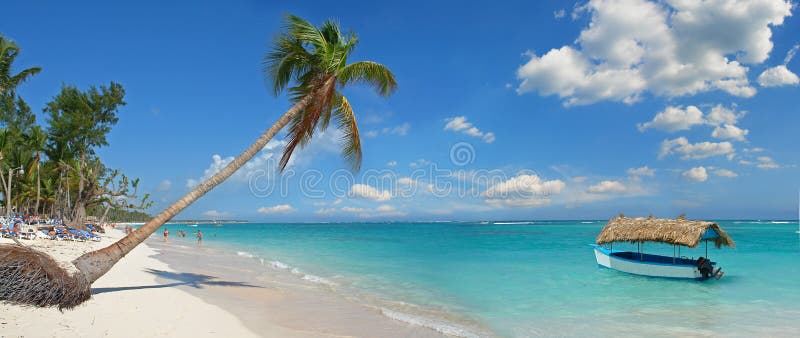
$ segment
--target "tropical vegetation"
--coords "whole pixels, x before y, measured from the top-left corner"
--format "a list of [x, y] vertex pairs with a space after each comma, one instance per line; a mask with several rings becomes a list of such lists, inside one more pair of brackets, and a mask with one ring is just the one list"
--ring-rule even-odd
[[[271, 85], [276, 96], [287, 92], [292, 106], [243, 152], [226, 166], [148, 221], [139, 229], [105, 248], [85, 254], [72, 262], [79, 272], [67, 276], [62, 269], [55, 269], [53, 260], [39, 252], [17, 248], [12, 253], [0, 256], [0, 285], [32, 285], [31, 290], [4, 295], [0, 291], [0, 299], [42, 306], [73, 307], [90, 298], [90, 285], [107, 272], [124, 256], [147, 238], [166, 222], [232, 175], [259, 152], [274, 137], [287, 126], [287, 144], [280, 162], [281, 171], [285, 168], [297, 147], [303, 148], [313, 137], [315, 132], [327, 129], [333, 122], [342, 135], [342, 154], [355, 171], [360, 168], [362, 156], [361, 144], [354, 109], [340, 90], [350, 85], [365, 84], [372, 87], [382, 96], [389, 96], [397, 87], [394, 76], [388, 68], [376, 62], [362, 61], [347, 63], [359, 40], [354, 33], [344, 34], [336, 21], [327, 20], [318, 27], [297, 16], [287, 15], [285, 30], [276, 38], [271, 49], [264, 57], [264, 76]], [[100, 182], [94, 149], [106, 144], [105, 135], [116, 122], [116, 108], [124, 104], [122, 87], [112, 83], [109, 87], [93, 88], [86, 93], [67, 86], [47, 107], [50, 117], [48, 131], [57, 136], [57, 141], [49, 142], [50, 147], [59, 150], [52, 155], [66, 154], [65, 167], [55, 170], [67, 177], [76, 177], [79, 184], [72, 215], [78, 219], [83, 212], [75, 209], [85, 207], [96, 190], [89, 182]], [[72, 119], [71, 114], [91, 116], [86, 119]], [[43, 287], [48, 290], [44, 298], [36, 291]], [[79, 123], [86, 120], [93, 122], [92, 126]], [[69, 128], [62, 127], [61, 123], [74, 125]], [[16, 269], [2, 269], [15, 265]]]
[[37, 124], [36, 116], [17, 91], [18, 86], [42, 70], [37, 66], [14, 72], [13, 64], [21, 49], [12, 41], [0, 34], [0, 182], [2, 186], [4, 216], [20, 215], [62, 219], [73, 227], [81, 228], [87, 216], [86, 209], [96, 207], [141, 209], [149, 206], [148, 195], [134, 204], [137, 180], [131, 180], [118, 170], [105, 167], [96, 154], [96, 148], [108, 145], [106, 137], [117, 120], [118, 108], [124, 105], [124, 90], [120, 84], [112, 82], [107, 86], [91, 87], [84, 92], [74, 86], [64, 85], [59, 93], [44, 107], [43, 112], [48, 114], [46, 128]]

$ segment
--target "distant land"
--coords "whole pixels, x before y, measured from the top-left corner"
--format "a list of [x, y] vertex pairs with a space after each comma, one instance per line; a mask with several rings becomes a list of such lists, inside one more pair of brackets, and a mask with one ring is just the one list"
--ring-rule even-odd
[[199, 219], [197, 220], [172, 220], [166, 223], [171, 224], [178, 224], [182, 223], [197, 224], [202, 224], [225, 223], [252, 223], [251, 221], [243, 220], [224, 220], [220, 219], [220, 220]]

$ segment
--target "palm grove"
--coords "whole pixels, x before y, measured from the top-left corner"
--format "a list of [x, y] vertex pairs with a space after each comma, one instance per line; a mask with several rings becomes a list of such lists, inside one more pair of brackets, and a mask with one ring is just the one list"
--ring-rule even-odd
[[36, 116], [17, 91], [19, 85], [35, 77], [42, 69], [34, 67], [17, 71], [13, 64], [21, 49], [12, 41], [0, 34], [0, 181], [4, 200], [2, 204], [3, 216], [26, 215], [61, 219], [73, 228], [82, 228], [89, 210], [99, 218], [105, 218], [109, 212], [127, 209], [140, 209], [149, 206], [148, 196], [138, 199], [136, 195], [137, 180], [130, 179], [119, 171], [105, 167], [94, 151], [107, 144], [107, 135], [118, 120], [117, 115], [119, 107], [124, 106], [124, 90], [120, 84], [114, 83], [82, 91], [73, 86], [64, 85], [58, 94], [42, 108], [47, 117], [45, 127], [36, 123]]
[[[276, 38], [264, 58], [264, 75], [276, 96], [287, 92], [292, 107], [278, 117], [277, 121], [230, 163], [145, 223], [142, 227], [105, 248], [84, 254], [72, 261], [75, 272], [70, 272], [59, 266], [49, 255], [18, 245], [0, 245], [0, 300], [23, 304], [71, 308], [89, 299], [91, 295], [91, 284], [106, 273], [127, 254], [165, 223], [232, 175], [263, 149], [265, 145], [283, 129], [288, 126], [286, 133], [287, 143], [280, 164], [281, 170], [287, 165], [294, 150], [298, 147], [303, 148], [312, 138], [315, 132], [333, 126], [342, 133], [342, 155], [356, 171], [360, 168], [362, 156], [360, 137], [353, 107], [340, 90], [354, 84], [362, 84], [372, 87], [380, 96], [389, 96], [398, 86], [391, 71], [383, 65], [372, 61], [347, 62], [358, 43], [355, 33], [344, 34], [336, 21], [327, 20], [318, 27], [297, 16], [287, 15], [285, 28]], [[92, 150], [106, 144], [105, 134], [116, 121], [115, 113], [118, 106], [124, 104], [122, 88], [113, 83], [107, 87], [93, 88], [84, 93], [67, 86], [46, 108], [50, 116], [50, 130], [61, 143], [47, 142], [51, 147], [62, 149], [76, 165], [67, 165], [63, 170], [78, 171], [77, 177], [79, 197], [75, 198], [72, 215], [78, 218], [85, 214], [85, 208], [92, 200], [86, 197], [107, 189], [101, 188], [104, 181], [93, 178], [108, 176], [92, 171], [102, 166]], [[68, 111], [86, 111], [92, 123], [77, 123], [71, 127], [59, 127], [55, 120], [61, 120]], [[71, 121], [65, 116], [63, 121]]]

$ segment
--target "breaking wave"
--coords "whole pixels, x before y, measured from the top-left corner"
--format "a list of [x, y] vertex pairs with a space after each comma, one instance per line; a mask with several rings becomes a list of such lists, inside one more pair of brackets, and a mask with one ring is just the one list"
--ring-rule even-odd
[[478, 337], [482, 337], [482, 336], [459, 325], [442, 320], [413, 315], [382, 308], [381, 309], [381, 314], [389, 318], [409, 324], [429, 328], [446, 335], [469, 338]]

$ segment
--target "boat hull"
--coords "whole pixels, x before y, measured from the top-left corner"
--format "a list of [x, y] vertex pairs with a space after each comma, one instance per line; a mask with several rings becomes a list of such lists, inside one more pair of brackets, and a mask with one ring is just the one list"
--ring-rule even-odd
[[604, 267], [632, 274], [645, 276], [680, 279], [695, 280], [701, 280], [705, 279], [697, 268], [691, 264], [676, 264], [647, 261], [641, 261], [622, 257], [623, 254], [637, 254], [628, 252], [612, 251], [599, 246], [593, 245], [596, 258], [598, 265]]

